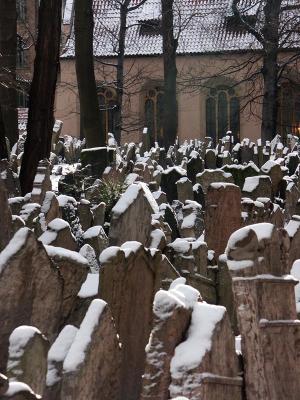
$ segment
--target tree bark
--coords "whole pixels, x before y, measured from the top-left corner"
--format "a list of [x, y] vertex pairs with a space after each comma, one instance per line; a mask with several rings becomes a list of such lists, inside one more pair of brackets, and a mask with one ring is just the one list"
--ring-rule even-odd
[[93, 0], [75, 0], [75, 49], [76, 69], [80, 106], [80, 111], [83, 134], [86, 139], [88, 148], [106, 146], [106, 135], [101, 122], [101, 116], [99, 108], [95, 78], [94, 66], [93, 43], [93, 29], [94, 25], [93, 16]]
[[0, 159], [8, 158], [7, 146], [6, 144], [5, 133], [5, 129], [1, 105], [0, 107]]
[[170, 145], [174, 144], [176, 139], [178, 126], [178, 115], [176, 95], [176, 86], [177, 76], [176, 59], [177, 39], [174, 38], [173, 6], [174, 0], [161, 0], [162, 8], [162, 25], [163, 47], [164, 75], [164, 98], [163, 121], [163, 138], [158, 138], [159, 145], [164, 145], [167, 149]]
[[0, 81], [7, 84], [5, 85], [0, 85], [0, 104], [2, 107], [3, 119], [6, 135], [10, 141], [11, 147], [18, 139], [18, 135], [17, 94], [14, 85], [16, 78], [16, 60], [17, 38], [17, 23], [16, 0], [0, 0]]
[[280, 9], [282, 0], [268, 0], [265, 5], [264, 10], [265, 21], [263, 30], [262, 31], [264, 39], [264, 45], [263, 70], [262, 70], [264, 86], [263, 99], [261, 132], [263, 142], [270, 141], [273, 139], [276, 134], [277, 124], [278, 102], [278, 80], [279, 68], [278, 63], [279, 37]]
[[125, 0], [125, 2], [120, 5], [120, 26], [118, 42], [117, 72], [117, 86], [116, 90], [117, 94], [117, 106], [115, 116], [116, 125], [114, 135], [115, 133], [115, 138], [119, 144], [121, 139], [122, 121], [122, 111], [124, 88], [124, 66], [125, 44], [126, 33], [127, 27], [127, 23], [128, 5], [131, 1]]
[[39, 160], [49, 157], [51, 148], [51, 141], [54, 122], [54, 110], [55, 92], [59, 62], [61, 30], [61, 14], [62, 0], [41, 0], [39, 11], [38, 34], [36, 49], [36, 56], [34, 66], [34, 73], [29, 95], [29, 109], [27, 129], [27, 137], [24, 148], [24, 152], [20, 176], [21, 190], [24, 195], [32, 190], [33, 182]]

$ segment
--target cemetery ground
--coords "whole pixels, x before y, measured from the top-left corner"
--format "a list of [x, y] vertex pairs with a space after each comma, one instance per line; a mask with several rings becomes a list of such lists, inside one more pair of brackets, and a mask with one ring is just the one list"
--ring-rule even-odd
[[175, 144], [167, 150], [158, 146], [150, 147], [146, 138], [139, 144], [130, 143], [117, 147], [112, 134], [105, 148], [85, 149], [84, 142], [70, 137], [60, 138], [58, 130], [53, 134], [51, 160], [40, 160], [32, 192], [21, 197], [18, 175], [26, 136], [22, 135], [6, 160], [0, 160], [0, 399], [91, 400], [299, 400], [300, 392], [300, 289], [300, 159], [298, 138], [291, 136], [287, 144], [282, 144], [279, 136], [265, 145], [245, 139], [235, 144], [230, 132], [215, 145], [210, 138]]

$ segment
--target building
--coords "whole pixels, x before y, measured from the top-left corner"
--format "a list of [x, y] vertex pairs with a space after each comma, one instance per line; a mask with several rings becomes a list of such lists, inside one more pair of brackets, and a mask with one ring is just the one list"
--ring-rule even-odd
[[[210, 136], [218, 140], [230, 129], [237, 139], [249, 138], [256, 139], [260, 133], [262, 104], [261, 97], [261, 46], [254, 36], [246, 32], [231, 11], [231, 0], [175, 0], [174, 15], [175, 33], [178, 37], [177, 61], [178, 79], [177, 95], [178, 111], [178, 135], [180, 140]], [[152, 141], [157, 140], [162, 134], [163, 79], [162, 38], [160, 27], [161, 21], [160, 0], [147, 0], [143, 6], [128, 14], [128, 24], [124, 65], [125, 81], [123, 141], [139, 141], [143, 127], [147, 127]], [[114, 1], [108, 0], [94, 0], [94, 39], [95, 70], [99, 97], [99, 111], [103, 116], [103, 122], [106, 132], [114, 131], [114, 111], [116, 103], [116, 92], [114, 84], [116, 75], [115, 65], [118, 46], [117, 41], [119, 21], [119, 10]], [[64, 121], [63, 133], [80, 137], [80, 112], [76, 81], [73, 23], [73, 0], [67, 0], [64, 17], [64, 31], [68, 37], [61, 59], [61, 71], [56, 100], [56, 117]], [[298, 80], [299, 71], [296, 53], [300, 47], [299, 33], [289, 31], [281, 36], [282, 48], [280, 63], [287, 66], [283, 72], [280, 90], [279, 131], [282, 135], [300, 133], [300, 88]], [[242, 5], [247, 22], [257, 28], [262, 24], [262, 2], [251, 0], [243, 0]], [[299, 23], [300, 6], [297, 0], [287, 0], [283, 3], [285, 10], [282, 14], [282, 24], [295, 22]], [[139, 0], [131, 0], [135, 5]]]

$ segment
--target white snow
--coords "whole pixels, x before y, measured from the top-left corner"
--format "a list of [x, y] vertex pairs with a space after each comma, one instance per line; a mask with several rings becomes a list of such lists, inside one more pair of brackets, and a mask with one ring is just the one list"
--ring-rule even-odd
[[134, 202], [137, 198], [140, 192], [143, 191], [145, 196], [149, 203], [154, 213], [158, 213], [159, 209], [158, 205], [147, 185], [142, 182], [131, 184], [127, 189], [122, 195], [116, 205], [112, 208], [112, 213], [118, 216], [122, 215]]
[[100, 264], [102, 264], [108, 262], [109, 260], [117, 255], [118, 251], [120, 251], [120, 247], [116, 246], [111, 246], [106, 249], [104, 249], [101, 253], [99, 257]]
[[63, 362], [74, 340], [78, 330], [79, 329], [71, 325], [66, 325], [62, 330], [51, 347], [48, 353], [48, 368], [46, 382], [46, 386], [51, 386], [60, 380], [59, 374], [55, 364]]
[[86, 230], [83, 235], [83, 239], [86, 240], [105, 235], [106, 236], [105, 232], [102, 226], [100, 225], [96, 225], [98, 226], [94, 226]]
[[48, 225], [48, 229], [56, 231], [59, 231], [64, 229], [68, 227], [69, 227], [69, 223], [64, 220], [60, 218], [55, 218], [55, 219], [51, 221]]
[[44, 245], [45, 249], [47, 253], [50, 258], [57, 258], [63, 260], [63, 259], [67, 259], [75, 263], [82, 264], [86, 266], [88, 266], [88, 260], [80, 254], [74, 251], [59, 247], [47, 245]]
[[89, 273], [85, 281], [82, 285], [78, 295], [79, 298], [86, 298], [95, 296], [98, 294], [99, 278], [99, 274], [95, 273]]
[[[33, 395], [34, 393], [30, 387], [26, 384], [22, 382], [18, 382], [10, 381], [9, 384], [9, 388], [5, 394], [5, 397], [11, 397], [21, 392], [28, 392], [32, 394]], [[38, 395], [36, 395], [37, 400], [38, 399], [41, 399], [42, 397]]]
[[170, 369], [172, 377], [176, 379], [180, 377], [183, 371], [188, 371], [198, 366], [201, 362], [207, 351], [211, 350], [211, 340], [217, 323], [221, 321], [226, 311], [225, 307], [212, 305], [205, 303], [196, 303], [193, 310], [192, 317], [186, 340], [177, 346], [173, 357], [171, 361]]
[[58, 197], [57, 195], [57, 199], [59, 203], [60, 208], [61, 207], [65, 207], [68, 203], [72, 203], [75, 207], [77, 206], [77, 202], [76, 202], [75, 198], [71, 197], [72, 196], [63, 195], [59, 195]]
[[193, 308], [194, 304], [199, 300], [200, 295], [199, 291], [192, 287], [185, 284], [186, 279], [181, 277], [173, 281], [168, 291], [160, 290], [156, 293], [153, 304], [153, 311], [160, 319], [164, 319], [168, 317], [172, 311], [174, 307], [181, 306], [187, 308]]
[[177, 238], [176, 240], [169, 244], [169, 247], [172, 247], [174, 250], [175, 251], [179, 253], [187, 253], [191, 249], [191, 245], [186, 239], [182, 238]]
[[28, 227], [24, 227], [20, 229], [15, 233], [15, 234], [8, 244], [0, 254], [0, 273], [3, 273], [2, 272], [6, 266], [10, 258], [14, 256], [24, 245], [27, 239], [27, 237], [30, 231]]
[[[291, 271], [291, 275], [298, 280], [300, 280], [300, 260], [296, 260], [293, 264]], [[295, 295], [297, 312], [300, 313], [300, 281], [295, 287]]]
[[[9, 338], [9, 357], [13, 358], [17, 358], [21, 357], [24, 352], [24, 348], [30, 340], [36, 334], [41, 334], [41, 332], [36, 328], [32, 326], [27, 326], [23, 325], [16, 328], [11, 334]], [[9, 369], [9, 364], [8, 367]]]
[[156, 248], [156, 250], [164, 237], [166, 239], [164, 232], [160, 229], [156, 229], [152, 231], [150, 235], [151, 241], [149, 248]]
[[289, 223], [285, 226], [285, 230], [287, 231], [289, 237], [292, 238], [294, 237], [297, 232], [300, 228], [300, 221], [298, 221], [293, 219], [288, 222]]
[[89, 345], [91, 341], [93, 332], [97, 326], [99, 322], [101, 315], [105, 308], [107, 304], [105, 301], [98, 299], [94, 299], [90, 305], [77, 333], [63, 364], [63, 369], [65, 373], [76, 371], [79, 367], [84, 361], [86, 352]]
[[126, 258], [130, 256], [131, 254], [135, 254], [143, 247], [142, 243], [135, 241], [128, 241], [124, 243], [123, 243], [120, 249], [124, 251], [125, 255]]

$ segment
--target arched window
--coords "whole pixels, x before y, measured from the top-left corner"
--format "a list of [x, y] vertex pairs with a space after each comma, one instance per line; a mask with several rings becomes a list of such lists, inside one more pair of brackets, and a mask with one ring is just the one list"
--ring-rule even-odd
[[239, 100], [233, 89], [227, 86], [219, 86], [212, 89], [211, 88], [206, 100], [206, 135], [212, 137], [216, 141], [224, 136], [228, 130], [231, 130], [236, 140], [238, 140], [240, 131], [240, 105]]
[[153, 145], [155, 141], [159, 141], [159, 139], [163, 137], [163, 89], [160, 87], [154, 87], [146, 91], [144, 104], [145, 118], [145, 126], [147, 127], [151, 145]]
[[282, 136], [285, 141], [288, 134], [291, 134], [300, 136], [300, 85], [294, 84], [293, 85], [287, 84], [283, 84], [279, 91], [278, 112], [278, 131]]
[[116, 93], [114, 89], [110, 88], [100, 88], [98, 91], [98, 99], [100, 111], [102, 118], [103, 129], [106, 134], [115, 132], [116, 122], [116, 116], [115, 118], [117, 104], [116, 97]]

